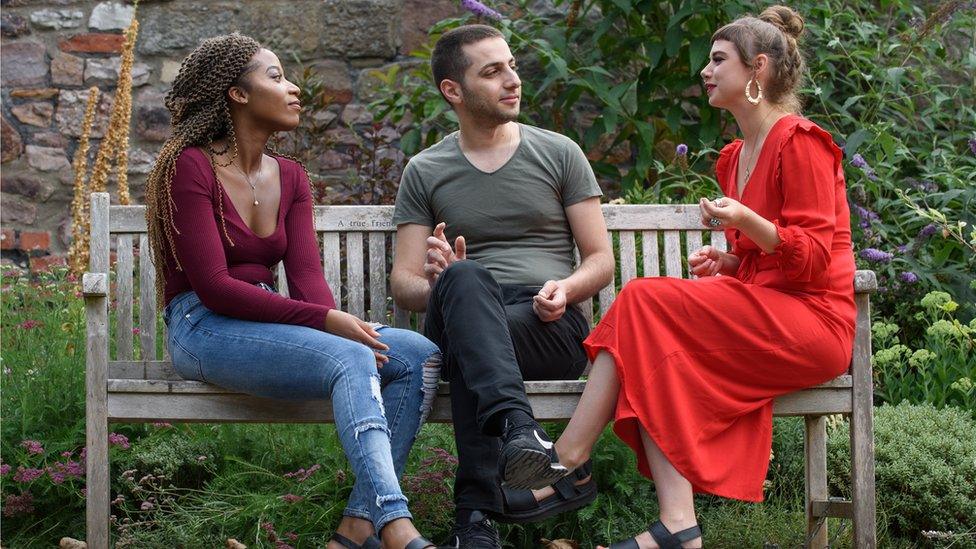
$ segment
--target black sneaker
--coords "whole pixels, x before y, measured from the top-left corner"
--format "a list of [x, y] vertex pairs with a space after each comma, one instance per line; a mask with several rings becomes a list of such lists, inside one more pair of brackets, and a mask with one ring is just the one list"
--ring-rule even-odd
[[500, 537], [497, 530], [490, 519], [486, 518], [465, 524], [455, 524], [446, 543], [443, 544], [439, 547], [444, 547], [462, 549], [501, 549]]
[[518, 424], [513, 424], [506, 420], [503, 433], [503, 444], [499, 460], [499, 473], [505, 486], [515, 489], [540, 489], [550, 485], [568, 474], [569, 470], [560, 464], [554, 445], [542, 427], [535, 421]]

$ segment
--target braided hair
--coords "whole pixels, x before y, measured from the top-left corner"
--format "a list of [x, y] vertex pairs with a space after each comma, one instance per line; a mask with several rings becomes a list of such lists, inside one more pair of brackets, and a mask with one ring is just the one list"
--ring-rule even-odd
[[[262, 47], [256, 40], [238, 33], [206, 39], [184, 59], [171, 89], [165, 99], [165, 105], [171, 115], [172, 134], [163, 145], [146, 181], [146, 219], [157, 283], [157, 300], [163, 301], [166, 263], [171, 259], [176, 270], [182, 270], [175, 248], [174, 234], [179, 232], [173, 220], [174, 207], [171, 190], [177, 159], [186, 147], [209, 145], [216, 140], [227, 138], [227, 150], [211, 151], [211, 155], [230, 152], [231, 162], [237, 153], [236, 140], [229, 107], [227, 92], [231, 87], [241, 85], [243, 78], [258, 66], [250, 60]], [[224, 236], [233, 247], [233, 242], [227, 233], [222, 206], [222, 187], [218, 181], [218, 208]]]
[[806, 67], [797, 42], [804, 30], [804, 19], [791, 8], [779, 4], [765, 9], [758, 17], [748, 16], [740, 18], [718, 29], [712, 36], [712, 41], [725, 40], [734, 44], [743, 63], [748, 67], [752, 68], [752, 61], [758, 54], [766, 54], [770, 61], [771, 75], [763, 91], [770, 101], [792, 112], [799, 112], [800, 106], [798, 91], [801, 86]]

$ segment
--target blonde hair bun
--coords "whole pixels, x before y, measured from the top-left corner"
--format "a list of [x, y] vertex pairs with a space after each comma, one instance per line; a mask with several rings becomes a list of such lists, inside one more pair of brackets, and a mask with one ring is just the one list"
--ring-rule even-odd
[[781, 5], [776, 5], [765, 9], [757, 18], [773, 25], [786, 35], [796, 39], [802, 35], [805, 26], [803, 18], [796, 11], [789, 7]]

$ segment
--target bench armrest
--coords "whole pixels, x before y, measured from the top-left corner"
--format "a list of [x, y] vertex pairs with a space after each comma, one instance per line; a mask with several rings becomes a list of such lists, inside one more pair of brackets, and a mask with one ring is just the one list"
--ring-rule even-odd
[[108, 293], [108, 275], [105, 273], [95, 273], [87, 272], [83, 274], [82, 285], [82, 293], [85, 298], [94, 297], [105, 297]]
[[863, 293], [872, 294], [877, 292], [878, 288], [876, 273], [871, 270], [858, 270], [855, 272], [854, 285], [855, 294], [861, 294]]

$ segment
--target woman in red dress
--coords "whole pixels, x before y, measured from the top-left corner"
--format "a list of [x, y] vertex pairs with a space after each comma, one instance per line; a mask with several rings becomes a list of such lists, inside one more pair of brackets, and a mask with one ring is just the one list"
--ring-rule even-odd
[[561, 463], [571, 470], [586, 460], [606, 424], [613, 418], [615, 433], [636, 451], [640, 473], [655, 480], [661, 519], [644, 532], [611, 548], [700, 547], [702, 541], [693, 506], [694, 491], [749, 501], [761, 501], [770, 454], [773, 398], [827, 381], [843, 373], [850, 364], [856, 315], [853, 293], [854, 262], [841, 153], [828, 133], [798, 114], [796, 93], [804, 66], [795, 41], [804, 28], [802, 18], [790, 8], [775, 5], [756, 17], [744, 17], [716, 31], [709, 63], [701, 73], [711, 105], [731, 111], [743, 136], [722, 149], [715, 169], [725, 197], [700, 202], [702, 222], [710, 228], [721, 227], [731, 245], [731, 254], [706, 246], [688, 256], [689, 265], [698, 279], [644, 278], [628, 283], [585, 344], [594, 366], [576, 412], [556, 446]]

